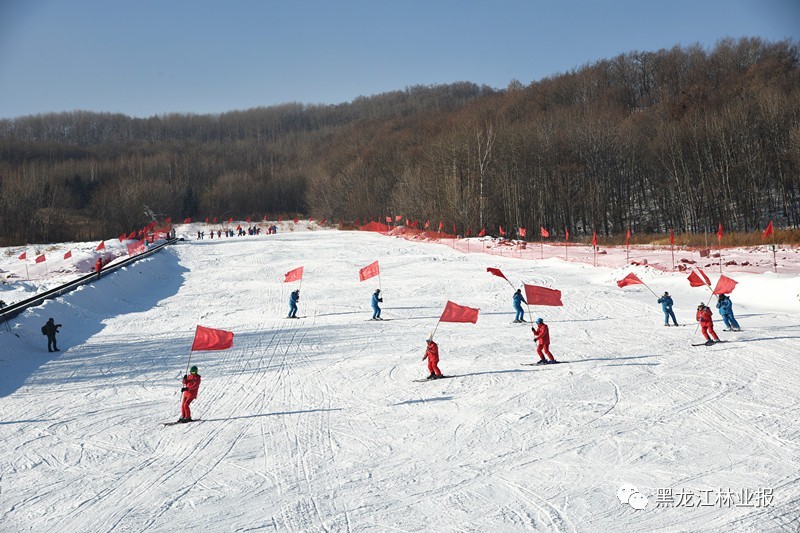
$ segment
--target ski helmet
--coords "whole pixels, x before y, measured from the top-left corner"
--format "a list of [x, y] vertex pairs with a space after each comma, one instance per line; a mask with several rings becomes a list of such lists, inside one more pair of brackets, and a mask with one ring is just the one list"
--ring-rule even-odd
[[543, 319], [541, 318], [537, 318], [536, 321], [537, 324], [541, 324], [543, 323]]
[[190, 373], [195, 374], [199, 373], [198, 372], [198, 367], [196, 366], [192, 366], [190, 369]]

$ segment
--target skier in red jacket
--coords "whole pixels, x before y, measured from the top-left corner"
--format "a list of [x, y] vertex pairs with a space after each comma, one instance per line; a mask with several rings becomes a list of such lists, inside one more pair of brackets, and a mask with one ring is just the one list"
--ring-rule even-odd
[[428, 359], [428, 369], [430, 373], [427, 379], [437, 379], [443, 377], [442, 373], [438, 367], [439, 355], [438, 350], [438, 346], [430, 337], [427, 341], [427, 348], [422, 360]]
[[714, 330], [713, 324], [712, 313], [711, 309], [701, 302], [697, 308], [696, 320], [700, 323], [701, 329], [707, 345], [714, 344], [715, 341], [720, 343], [720, 340]]
[[[549, 327], [544, 322], [542, 318], [537, 318], [536, 323], [538, 325], [531, 328], [534, 334], [534, 338], [537, 343], [537, 353], [541, 359], [535, 364], [550, 364], [559, 363], [554, 358], [549, 349], [550, 340], [549, 333]], [[546, 354], [549, 360], [545, 359]]]
[[191, 402], [197, 397], [199, 388], [201, 381], [201, 377], [198, 373], [198, 369], [196, 366], [192, 366], [189, 374], [183, 376], [182, 382], [183, 386], [181, 390], [183, 394], [181, 406], [181, 416], [178, 420], [179, 423], [192, 422], [190, 407]]

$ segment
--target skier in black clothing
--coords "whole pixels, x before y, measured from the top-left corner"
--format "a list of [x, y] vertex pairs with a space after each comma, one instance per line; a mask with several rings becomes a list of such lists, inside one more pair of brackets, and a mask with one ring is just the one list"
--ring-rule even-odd
[[56, 334], [58, 333], [58, 329], [63, 325], [61, 324], [55, 324], [53, 318], [49, 318], [48, 322], [43, 326], [42, 331], [48, 338], [48, 352], [60, 351], [57, 347]]

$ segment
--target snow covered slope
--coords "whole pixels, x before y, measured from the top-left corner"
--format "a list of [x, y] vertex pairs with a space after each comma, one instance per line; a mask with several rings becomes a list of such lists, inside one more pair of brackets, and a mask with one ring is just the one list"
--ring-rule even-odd
[[[522, 261], [364, 233], [317, 231], [183, 243], [20, 316], [0, 336], [0, 531], [417, 531], [792, 531], [800, 527], [800, 276], [739, 274], [732, 298], [743, 332], [719, 334], [728, 343], [698, 348], [693, 315], [698, 301], [709, 301], [708, 289], [690, 288], [685, 276], [632, 267], [656, 292], [671, 292], [682, 327], [665, 328], [657, 300], [644, 286], [617, 287], [614, 282], [628, 271], [558, 261]], [[485, 269], [498, 266], [515, 285], [524, 282], [563, 290], [564, 307], [532, 309], [550, 324], [553, 354], [567, 364], [538, 367], [521, 365], [535, 359], [529, 325], [512, 324], [511, 287]], [[179, 390], [196, 324], [235, 332], [233, 349], [191, 354], [204, 379], [192, 413], [203, 422], [164, 427], [179, 416]], [[423, 348], [447, 300], [481, 309], [477, 325], [442, 323], [437, 330], [443, 372], [453, 379], [416, 383], [426, 374]], [[358, 269], [379, 260], [385, 322], [370, 321], [369, 301], [379, 278], [358, 282]], [[304, 265], [299, 320], [285, 320], [291, 284], [283, 284], [283, 273]], [[40, 326], [51, 316], [63, 325], [59, 353], [47, 354]], [[625, 504], [616, 495], [624, 484], [639, 492]]]

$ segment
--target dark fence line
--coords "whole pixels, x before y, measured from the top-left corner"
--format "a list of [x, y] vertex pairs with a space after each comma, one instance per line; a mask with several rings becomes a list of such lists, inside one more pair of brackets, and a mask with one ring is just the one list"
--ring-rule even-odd
[[30, 307], [38, 306], [46, 300], [56, 298], [79, 287], [115, 271], [118, 269], [131, 264], [139, 260], [150, 256], [163, 249], [168, 245], [175, 243], [177, 239], [172, 239], [158, 245], [151, 247], [146, 251], [126, 259], [116, 264], [105, 267], [101, 269], [100, 273], [94, 272], [84, 275], [77, 279], [6, 307], [2, 307], [0, 323], [7, 321], [17, 316]]

